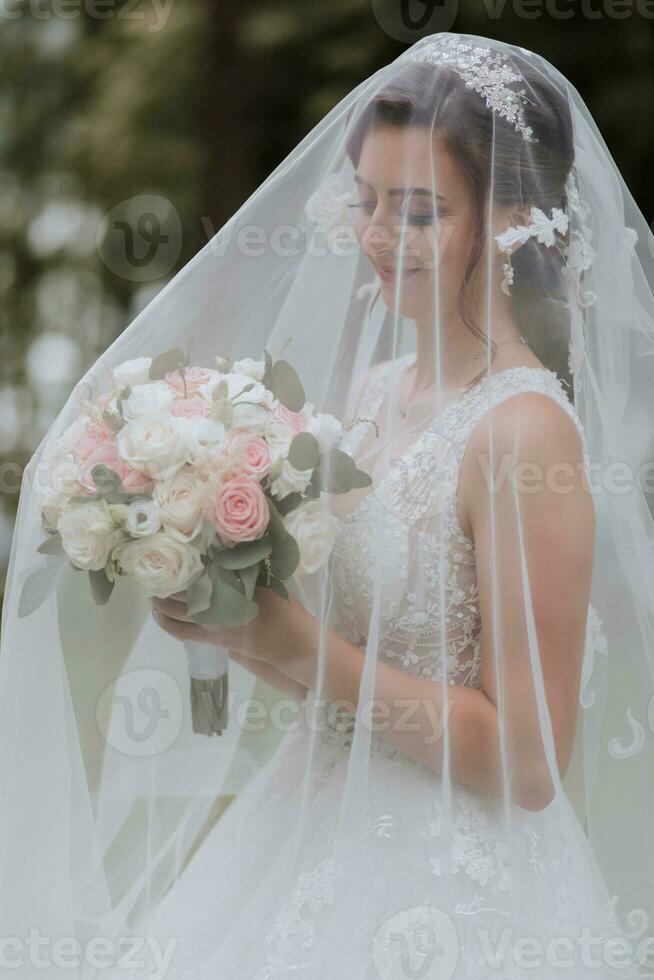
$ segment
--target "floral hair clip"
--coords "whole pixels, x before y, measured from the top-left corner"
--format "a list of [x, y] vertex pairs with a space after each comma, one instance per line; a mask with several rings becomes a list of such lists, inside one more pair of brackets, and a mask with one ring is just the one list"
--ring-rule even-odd
[[524, 243], [532, 237], [545, 246], [550, 247], [555, 244], [557, 232], [564, 236], [568, 229], [568, 216], [564, 211], [558, 208], [553, 208], [549, 218], [542, 210], [533, 206], [530, 211], [530, 219], [527, 224], [518, 226], [511, 226], [495, 238], [501, 251], [505, 253], [506, 260], [502, 268], [503, 274], [501, 289], [506, 295], [510, 295], [510, 288], [514, 281], [513, 267], [511, 261], [511, 255], [515, 247]]

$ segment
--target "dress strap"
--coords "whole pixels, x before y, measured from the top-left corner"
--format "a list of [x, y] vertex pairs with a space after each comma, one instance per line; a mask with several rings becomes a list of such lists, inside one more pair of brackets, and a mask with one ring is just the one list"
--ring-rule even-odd
[[589, 459], [586, 435], [578, 413], [570, 401], [560, 380], [556, 373], [546, 368], [530, 367], [520, 365], [509, 368], [485, 378], [477, 385], [465, 393], [463, 397], [445, 408], [442, 418], [435, 420], [445, 426], [445, 432], [453, 447], [460, 465], [472, 431], [488, 411], [515, 394], [533, 392], [549, 396], [567, 413], [574, 423], [580, 436], [586, 473], [589, 473]]

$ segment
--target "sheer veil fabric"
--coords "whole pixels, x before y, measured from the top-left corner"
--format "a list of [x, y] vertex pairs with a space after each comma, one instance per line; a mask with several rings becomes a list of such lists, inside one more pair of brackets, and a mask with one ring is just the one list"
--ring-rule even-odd
[[[382, 976], [499, 977], [560, 977], [654, 976], [654, 524], [647, 497], [654, 446], [654, 240], [580, 95], [555, 68], [535, 53], [483, 37], [444, 33], [424, 37], [358, 85], [329, 112], [86, 373], [34, 455], [24, 475], [4, 608], [0, 676], [0, 933], [15, 940], [1, 970], [20, 957], [20, 980], [44, 975], [27, 942], [31, 929], [48, 938], [49, 978], [107, 976], [90, 952], [93, 941], [155, 936], [178, 940], [168, 976], [249, 980]], [[183, 645], [157, 627], [148, 600], [120, 581], [107, 606], [96, 607], [80, 574], [39, 553], [43, 478], [62, 454], [80, 390], [106, 386], [108, 371], [126, 360], [185, 345], [193, 338], [193, 364], [270, 355], [290, 361], [314, 407], [344, 420], [342, 445], [372, 477], [372, 486], [323, 500], [340, 521], [328, 565], [291, 581], [291, 590], [319, 623], [314, 682], [286, 728], [275, 709], [282, 696], [234, 661], [230, 665], [230, 724], [220, 739], [192, 734]], [[356, 704], [333, 704], [328, 663], [334, 634], [346, 640], [359, 667]], [[38, 567], [51, 570], [52, 592], [32, 615], [18, 616], [21, 584]], [[263, 725], [245, 724], [245, 709], [253, 698], [265, 708]], [[53, 948], [57, 939], [79, 943], [77, 966]]]

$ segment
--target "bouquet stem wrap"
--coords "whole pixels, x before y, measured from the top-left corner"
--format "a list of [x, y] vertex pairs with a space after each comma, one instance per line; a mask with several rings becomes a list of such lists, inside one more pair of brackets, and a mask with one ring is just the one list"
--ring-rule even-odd
[[229, 656], [227, 648], [213, 644], [206, 644], [193, 641], [184, 641], [184, 646], [189, 660], [191, 709], [193, 733], [211, 736], [216, 734], [221, 736], [228, 723], [228, 664]]

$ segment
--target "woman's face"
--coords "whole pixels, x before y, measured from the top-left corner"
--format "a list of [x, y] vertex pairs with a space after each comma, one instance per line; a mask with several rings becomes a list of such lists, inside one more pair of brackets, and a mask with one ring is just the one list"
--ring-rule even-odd
[[474, 205], [471, 192], [464, 175], [438, 134], [433, 134], [426, 127], [411, 126], [398, 128], [384, 125], [371, 128], [365, 138], [355, 176], [358, 194], [355, 206], [355, 229], [359, 242], [379, 276], [383, 299], [388, 307], [411, 319], [433, 318], [438, 295], [441, 314], [453, 310], [466, 265], [473, 246], [475, 233]]

